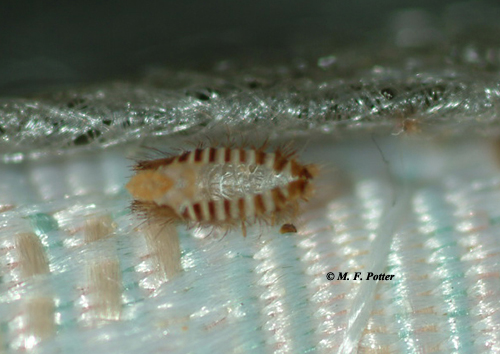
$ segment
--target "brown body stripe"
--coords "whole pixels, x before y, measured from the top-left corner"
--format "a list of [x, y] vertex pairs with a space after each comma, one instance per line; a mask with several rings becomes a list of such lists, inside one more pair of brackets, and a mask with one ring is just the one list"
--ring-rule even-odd
[[194, 153], [195, 154], [194, 157], [194, 161], [196, 162], [200, 162], [202, 161], [203, 151], [205, 150], [200, 149], [196, 149]]
[[288, 184], [288, 188], [289, 200], [294, 200], [299, 198], [305, 194], [305, 192], [308, 181], [304, 180], [298, 180], [296, 181], [291, 182]]
[[[181, 217], [170, 206], [164, 205], [158, 205], [152, 202], [145, 202], [134, 200], [131, 206], [131, 210], [141, 215], [141, 217], [146, 218], [150, 217], [154, 219], [158, 218], [162, 220], [173, 221], [181, 219]], [[182, 217], [186, 217], [183, 213]]]
[[216, 220], [216, 216], [215, 205], [214, 201], [209, 201], [208, 204], [209, 214], [210, 220]]
[[305, 166], [302, 170], [301, 178], [302, 177], [309, 179], [313, 178], [314, 177], [306, 166], [306, 168]]
[[308, 168], [301, 165], [294, 160], [291, 160], [291, 173], [293, 177], [299, 177], [307, 179], [311, 179], [314, 177], [313, 176], [308, 169]]
[[254, 196], [255, 210], [256, 215], [265, 213], [266, 211], [266, 210], [262, 195], [260, 194], [258, 194]]
[[246, 215], [245, 201], [244, 198], [240, 198], [241, 199], [238, 199], [239, 217], [244, 220]]
[[272, 198], [275, 205], [276, 210], [279, 210], [283, 208], [287, 201], [287, 199], [282, 191], [280, 187], [275, 187], [277, 188], [272, 189], [271, 194], [272, 194]]
[[264, 164], [266, 156], [266, 153], [262, 151], [256, 151], [255, 154], [255, 163], [259, 165], [260, 165]]
[[297, 177], [301, 176], [301, 175], [303, 168], [303, 167], [294, 160], [292, 158], [291, 163], [291, 173], [293, 177]]
[[231, 149], [227, 148], [225, 150], [225, 154], [224, 161], [226, 162], [230, 162], [231, 160]]
[[277, 172], [281, 172], [288, 162], [288, 160], [284, 158], [280, 155], [276, 154], [273, 169]]
[[211, 163], [215, 162], [215, 158], [217, 149], [213, 148], [210, 148], [209, 153], [209, 162]]
[[188, 160], [190, 156], [190, 154], [193, 152], [188, 152], [186, 153], [185, 153], [180, 156], [179, 157], [178, 161], [180, 162], [184, 162]]
[[201, 207], [199, 203], [195, 203], [194, 205], [193, 203], [193, 209], [197, 220], [200, 221], [203, 219]]
[[153, 169], [154, 170], [159, 168], [160, 167], [168, 165], [172, 163], [173, 163], [176, 158], [177, 157], [169, 157], [167, 158], [158, 159], [154, 160], [144, 161], [139, 162], [135, 167], [134, 165], [134, 170], [138, 171], [141, 170]]
[[228, 199], [224, 199], [224, 210], [226, 217], [227, 218], [231, 218], [231, 205], [229, 200]]
[[187, 206], [182, 214], [182, 217], [186, 219], [190, 219], [188, 207], [187, 209]]
[[244, 164], [246, 161], [246, 150], [242, 149], [240, 149], [240, 162]]

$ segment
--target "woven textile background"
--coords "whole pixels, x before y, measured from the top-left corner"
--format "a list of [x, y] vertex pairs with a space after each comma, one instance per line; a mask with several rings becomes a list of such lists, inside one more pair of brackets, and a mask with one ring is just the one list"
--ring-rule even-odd
[[[299, 234], [279, 234], [275, 228], [254, 228], [246, 238], [235, 232], [223, 237], [198, 237], [191, 231], [179, 228], [183, 272], [170, 279], [161, 264], [171, 246], [134, 230], [137, 224], [127, 211], [128, 198], [123, 188], [128, 164], [120, 151], [78, 156], [51, 163], [18, 164], [2, 171], [2, 198], [10, 197], [12, 208], [1, 213], [1, 258], [2, 270], [1, 301], [3, 349], [10, 352], [34, 346], [40, 338], [48, 338], [33, 349], [43, 353], [104, 351], [109, 352], [333, 352], [356, 349], [360, 352], [485, 352], [498, 350], [499, 260], [498, 255], [499, 185], [498, 166], [489, 143], [474, 141], [435, 143], [378, 138], [377, 142], [384, 154], [383, 158], [371, 139], [310, 146], [303, 160], [321, 160], [325, 171], [317, 186], [321, 201], [308, 204], [299, 224]], [[351, 279], [355, 271], [394, 274], [391, 281], [327, 280], [326, 273], [350, 272]], [[68, 196], [75, 189], [81, 194]]]
[[[4, 20], [14, 31], [0, 34], [0, 61], [0, 353], [266, 353], [500, 353], [500, 146], [500, 83], [499, 8], [489, 2], [398, 4], [381, 0], [380, 8], [352, 5], [301, 7], [300, 1], [281, 7], [274, 3], [267, 14], [253, 5], [237, 9], [222, 4], [158, 11], [153, 4], [144, 21], [130, 5], [97, 7], [109, 28], [97, 37], [99, 23], [86, 27], [90, 13], [79, 7], [74, 18], [62, 16], [64, 7], [46, 10], [40, 18], [18, 9], [22, 21]], [[240, 230], [224, 233], [145, 223], [129, 211], [131, 199], [125, 188], [134, 160], [191, 149], [201, 141], [209, 145], [228, 140], [238, 147], [269, 140], [269, 151], [279, 146], [294, 146], [301, 162], [319, 164], [321, 172], [314, 182], [315, 196], [302, 206], [296, 233], [280, 234], [279, 226], [255, 225], [244, 238]], [[370, 272], [384, 280], [366, 279]], [[353, 279], [359, 271], [363, 280]]]

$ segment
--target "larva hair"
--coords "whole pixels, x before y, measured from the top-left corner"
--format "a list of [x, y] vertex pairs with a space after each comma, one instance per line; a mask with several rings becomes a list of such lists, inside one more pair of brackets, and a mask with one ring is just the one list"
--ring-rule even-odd
[[184, 152], [176, 156], [138, 162], [134, 169], [136, 173], [125, 186], [134, 199], [132, 209], [144, 218], [166, 223], [183, 223], [193, 226], [208, 227], [210, 226], [228, 230], [241, 225], [244, 237], [246, 234], [246, 225], [263, 222], [273, 225], [297, 214], [300, 200], [307, 200], [313, 192], [311, 181], [319, 172], [315, 164], [302, 165], [296, 160], [294, 152], [288, 152], [278, 149], [273, 152], [266, 152], [264, 147], [250, 149], [226, 147], [206, 147]]

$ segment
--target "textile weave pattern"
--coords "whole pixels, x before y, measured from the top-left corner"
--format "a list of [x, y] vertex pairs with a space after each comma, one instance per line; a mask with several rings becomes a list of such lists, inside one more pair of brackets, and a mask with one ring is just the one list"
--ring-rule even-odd
[[[129, 162], [121, 151], [111, 149], [103, 153], [74, 155], [71, 159], [15, 165], [1, 171], [4, 176], [11, 175], [9, 189], [13, 191], [1, 217], [1, 276], [2, 349], [8, 353], [23, 349], [41, 352], [87, 352], [91, 350], [130, 352], [310, 352], [494, 352], [498, 350], [498, 321], [496, 317], [499, 293], [498, 246], [498, 204], [500, 200], [498, 169], [489, 143], [473, 141], [428, 144], [397, 138], [378, 140], [384, 159], [371, 139], [311, 145], [303, 158], [316, 158], [325, 164], [323, 177], [316, 186], [321, 197], [311, 201], [300, 220], [298, 234], [279, 235], [276, 228], [253, 228], [246, 238], [235, 232], [220, 238], [179, 227], [182, 273], [170, 277], [162, 264], [161, 254], [155, 253], [162, 241], [147, 237], [128, 210], [129, 199], [123, 188]], [[394, 274], [392, 281], [327, 280], [326, 273], [348, 272], [351, 278], [355, 271]], [[75, 180], [84, 165], [90, 179]], [[66, 196], [76, 190], [80, 195]]]

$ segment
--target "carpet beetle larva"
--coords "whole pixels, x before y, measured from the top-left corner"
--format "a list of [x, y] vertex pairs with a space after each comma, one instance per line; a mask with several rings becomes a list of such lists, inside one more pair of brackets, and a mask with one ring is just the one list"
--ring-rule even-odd
[[246, 234], [246, 226], [262, 221], [272, 225], [297, 216], [299, 200], [306, 200], [311, 196], [313, 189], [311, 181], [318, 173], [318, 167], [313, 164], [304, 165], [297, 162], [294, 152], [288, 152], [278, 149], [273, 152], [264, 152], [265, 147], [251, 149], [222, 147], [207, 147], [185, 152], [180, 155], [157, 159], [140, 161], [134, 168], [136, 174], [131, 178], [126, 187], [134, 199], [132, 209], [146, 219], [152, 219], [166, 223], [182, 222], [191, 226], [214, 227], [228, 230], [241, 225], [244, 237]]

